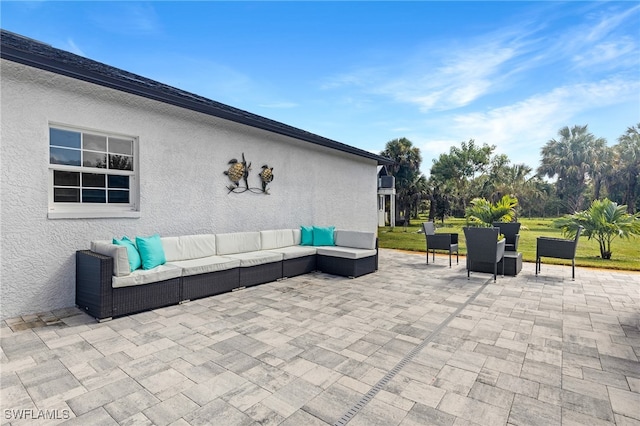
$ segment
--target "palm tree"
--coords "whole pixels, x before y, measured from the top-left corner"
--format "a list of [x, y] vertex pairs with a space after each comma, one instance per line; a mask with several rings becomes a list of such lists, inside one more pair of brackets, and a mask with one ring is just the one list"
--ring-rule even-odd
[[557, 179], [556, 185], [559, 196], [563, 199], [569, 210], [574, 212], [580, 210], [584, 202], [584, 193], [587, 186], [587, 181], [605, 167], [599, 157], [606, 144], [605, 139], [597, 138], [592, 134], [588, 132], [587, 125], [581, 126], [576, 125], [572, 128], [566, 127], [559, 130], [560, 140], [551, 139], [541, 150], [542, 157], [540, 166], [537, 171], [539, 175]]
[[398, 211], [408, 220], [410, 216], [416, 191], [415, 184], [419, 179], [421, 175], [420, 170], [420, 166], [422, 159], [419, 148], [413, 146], [412, 142], [405, 138], [390, 140], [386, 145], [385, 150], [380, 154], [395, 161], [389, 168], [390, 173], [396, 178], [396, 189], [398, 205]]
[[618, 204], [613, 202], [608, 199], [601, 200], [594, 200], [589, 209], [558, 219], [554, 221], [554, 226], [562, 229], [565, 234], [574, 237], [579, 226], [584, 227], [584, 234], [590, 239], [592, 238], [599, 242], [599, 248], [602, 259], [611, 259], [612, 254], [611, 247], [612, 241], [617, 237], [629, 239], [633, 235], [640, 235], [640, 213], [633, 215], [627, 213], [627, 206]]
[[607, 180], [609, 192], [614, 193], [619, 196], [622, 203], [627, 205], [628, 213], [632, 214], [636, 213], [638, 200], [640, 196], [640, 122], [635, 126], [629, 127], [623, 135], [618, 138], [618, 144], [612, 147], [612, 164], [611, 171]]
[[466, 213], [467, 221], [478, 226], [492, 226], [494, 222], [504, 221], [509, 222], [515, 217], [515, 208], [518, 204], [518, 199], [509, 195], [505, 195], [497, 203], [492, 204], [487, 200], [483, 198], [476, 198], [471, 201], [471, 206], [467, 208]]

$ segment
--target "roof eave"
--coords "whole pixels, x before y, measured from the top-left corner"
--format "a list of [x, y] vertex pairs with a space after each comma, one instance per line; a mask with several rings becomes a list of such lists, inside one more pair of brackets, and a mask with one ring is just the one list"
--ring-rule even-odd
[[374, 160], [379, 164], [392, 164], [393, 160], [351, 146], [262, 117], [259, 121], [254, 114], [249, 113], [243, 114], [244, 111], [236, 109], [232, 110], [217, 108], [212, 105], [206, 104], [195, 99], [191, 99], [156, 90], [135, 82], [115, 78], [88, 70], [79, 68], [67, 63], [57, 61], [5, 45], [0, 50], [0, 56], [4, 59], [105, 87], [139, 96], [213, 116], [256, 128], [323, 146]]

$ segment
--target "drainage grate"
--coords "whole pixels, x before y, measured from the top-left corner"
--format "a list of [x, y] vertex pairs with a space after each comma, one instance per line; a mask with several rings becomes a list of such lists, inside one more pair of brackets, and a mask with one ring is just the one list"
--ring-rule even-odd
[[490, 278], [472, 295], [461, 305], [446, 319], [434, 329], [430, 335], [426, 337], [423, 341], [406, 354], [404, 358], [400, 361], [381, 379], [357, 402], [338, 419], [333, 426], [344, 426], [363, 408], [374, 398], [376, 394], [386, 386], [406, 365], [410, 361], [429, 343], [467, 306], [476, 299], [478, 295], [482, 292], [492, 279]]

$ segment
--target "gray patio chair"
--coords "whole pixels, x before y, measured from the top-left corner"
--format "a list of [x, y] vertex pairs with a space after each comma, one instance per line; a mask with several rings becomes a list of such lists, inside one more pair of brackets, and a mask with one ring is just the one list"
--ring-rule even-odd
[[520, 237], [519, 232], [522, 223], [516, 222], [494, 222], [492, 226], [500, 228], [500, 233], [504, 235], [506, 241], [505, 244], [505, 251], [510, 251], [517, 252], [518, 248], [519, 238]]
[[[483, 228], [465, 227], [463, 229], [465, 236], [467, 252], [467, 274], [469, 278], [474, 263], [489, 263], [493, 264], [493, 274], [494, 282], [496, 282], [497, 270], [497, 266], [504, 256], [505, 248], [505, 239], [497, 240], [499, 233], [499, 228]], [[504, 276], [504, 262], [502, 262], [502, 276]]]
[[422, 224], [423, 229], [426, 241], [426, 262], [428, 265], [429, 250], [431, 250], [433, 262], [435, 262], [435, 250], [446, 250], [449, 254], [449, 260], [450, 268], [452, 265], [451, 256], [454, 251], [456, 254], [456, 263], [459, 264], [458, 241], [458, 233], [435, 233], [435, 226], [433, 222], [429, 221]]
[[536, 268], [535, 275], [537, 276], [541, 268], [541, 257], [547, 257], [571, 260], [572, 262], [572, 280], [575, 280], [575, 259], [577, 248], [578, 240], [581, 233], [584, 228], [580, 226], [577, 230], [574, 239], [565, 239], [549, 237], [538, 237], [536, 247]]

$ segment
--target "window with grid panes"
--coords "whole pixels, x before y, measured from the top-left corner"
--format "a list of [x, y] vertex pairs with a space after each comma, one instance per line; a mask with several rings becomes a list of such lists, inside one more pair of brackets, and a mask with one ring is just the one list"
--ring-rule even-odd
[[107, 217], [132, 216], [128, 213], [137, 211], [136, 170], [136, 138], [93, 131], [80, 130], [59, 126], [49, 126], [49, 160], [51, 177], [49, 217]]

